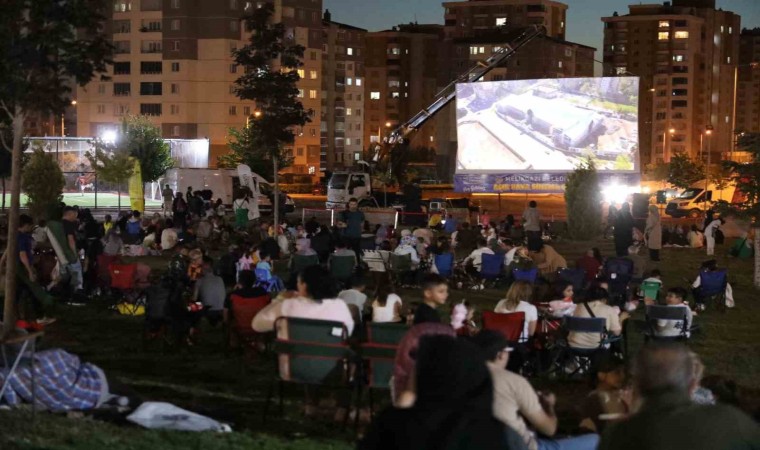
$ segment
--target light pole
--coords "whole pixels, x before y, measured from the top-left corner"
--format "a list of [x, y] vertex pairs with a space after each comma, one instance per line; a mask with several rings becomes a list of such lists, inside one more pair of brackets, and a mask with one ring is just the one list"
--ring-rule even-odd
[[663, 157], [667, 156], [669, 158], [665, 158], [666, 161], [669, 160], [670, 154], [668, 147], [668, 143], [667, 138], [668, 132], [671, 136], [671, 147], [672, 145], [672, 137], [676, 131], [675, 128], [670, 128], [670, 129], [663, 132]]
[[[65, 137], [65, 112], [61, 114], [61, 137]], [[71, 103], [72, 106], [76, 106], [77, 105], [77, 101], [76, 100], [72, 100]]]
[[712, 133], [713, 129], [713, 125], [706, 125], [704, 133], [707, 137], [707, 163], [705, 171], [705, 188], [703, 194], [703, 209], [707, 212], [707, 193], [709, 185], [709, 173], [711, 162], [711, 142], [710, 137]]

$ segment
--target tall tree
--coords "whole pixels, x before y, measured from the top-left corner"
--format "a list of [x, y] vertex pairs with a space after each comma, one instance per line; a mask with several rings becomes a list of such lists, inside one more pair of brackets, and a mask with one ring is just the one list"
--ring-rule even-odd
[[565, 195], [569, 234], [573, 239], [588, 240], [600, 234], [602, 217], [600, 190], [598, 174], [593, 161], [588, 160], [580, 164], [568, 177], [565, 191]]
[[683, 189], [689, 188], [692, 184], [705, 179], [706, 175], [705, 166], [701, 161], [691, 159], [687, 154], [679, 152], [673, 155], [669, 165], [668, 182], [677, 187]]
[[65, 180], [59, 164], [51, 154], [45, 152], [39, 143], [34, 143], [34, 150], [28, 162], [24, 164], [23, 171], [22, 187], [28, 198], [27, 206], [33, 217], [49, 219], [49, 214], [62, 200], [63, 189], [65, 185]]
[[106, 0], [4, 0], [1, 5], [0, 22], [0, 114], [12, 125], [12, 143], [7, 148], [12, 151], [11, 172], [11, 205], [8, 227], [7, 263], [3, 329], [4, 335], [14, 329], [14, 303], [16, 295], [17, 247], [16, 235], [20, 205], [21, 164], [24, 121], [28, 116], [35, 113], [40, 115], [61, 114], [70, 103], [71, 81], [83, 86], [99, 74], [105, 73], [113, 47], [103, 34], [104, 14], [111, 3]]
[[[257, 137], [255, 136], [256, 130], [252, 127], [247, 126], [240, 130], [233, 128], [229, 128], [229, 136], [228, 143], [231, 153], [217, 157], [217, 166], [221, 168], [229, 168], [234, 169], [240, 164], [245, 164], [249, 166], [254, 173], [267, 175], [273, 173], [274, 169], [274, 161], [271, 156], [271, 152], [261, 147], [257, 147], [255, 144]], [[293, 158], [291, 153], [286, 149], [277, 149], [278, 170], [282, 170], [293, 165]]]
[[121, 186], [134, 174], [135, 163], [126, 147], [123, 138], [116, 141], [123, 143], [120, 146], [115, 143], [107, 143], [99, 139], [92, 141], [93, 150], [85, 153], [87, 159], [100, 180], [117, 185], [118, 208], [121, 209]]
[[757, 180], [760, 180], [760, 133], [744, 133], [738, 140], [737, 147], [751, 156], [750, 162], [742, 163], [727, 161], [723, 163], [724, 168], [731, 173], [730, 179], [736, 184], [736, 188], [743, 194], [743, 201], [737, 204], [728, 204], [722, 201], [718, 208], [726, 212], [735, 214], [741, 218], [747, 219], [754, 228], [754, 286], [760, 289], [760, 184]]
[[247, 148], [240, 147], [237, 151], [245, 160], [245, 155], [261, 152], [272, 161], [272, 172], [274, 184], [274, 220], [277, 227], [279, 219], [279, 171], [283, 162], [283, 147], [294, 142], [295, 136], [294, 129], [309, 123], [311, 111], [306, 111], [298, 98], [297, 84], [300, 78], [296, 69], [302, 66], [304, 47], [294, 43], [292, 38], [285, 38], [285, 26], [280, 23], [271, 23], [275, 7], [270, 3], [264, 3], [260, 8], [256, 8], [244, 19], [247, 29], [252, 32], [249, 44], [233, 52], [236, 64], [244, 68], [244, 74], [235, 81], [235, 92], [238, 98], [256, 102], [256, 111], [249, 121], [243, 134], [248, 136], [242, 142], [249, 144]]
[[162, 139], [160, 129], [146, 116], [130, 115], [123, 120], [122, 124], [121, 139], [123, 139], [123, 147], [129, 155], [135, 158], [140, 162], [141, 174], [144, 183], [156, 182], [174, 165], [169, 144]]

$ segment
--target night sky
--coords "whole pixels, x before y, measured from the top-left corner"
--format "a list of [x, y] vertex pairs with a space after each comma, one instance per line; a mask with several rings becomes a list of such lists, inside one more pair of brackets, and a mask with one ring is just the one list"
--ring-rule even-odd
[[[323, 7], [331, 11], [333, 20], [374, 31], [388, 29], [394, 25], [416, 21], [420, 23], [443, 23], [443, 0], [323, 0]], [[641, 2], [629, 0], [563, 0], [569, 7], [568, 12], [567, 39], [576, 42], [601, 49], [603, 38], [603, 25], [599, 17], [610, 16], [615, 10], [622, 15], [628, 12], [627, 5], [642, 3], [662, 3], [662, 1], [648, 0]], [[743, 28], [760, 27], [760, 0], [717, 0], [718, 7], [732, 11], [742, 16], [741, 22]]]

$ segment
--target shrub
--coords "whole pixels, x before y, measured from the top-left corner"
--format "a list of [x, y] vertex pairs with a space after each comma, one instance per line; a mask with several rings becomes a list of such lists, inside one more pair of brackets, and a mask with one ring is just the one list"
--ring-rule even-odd
[[33, 152], [28, 162], [23, 168], [22, 179], [22, 190], [28, 197], [27, 206], [32, 216], [39, 218], [48, 219], [57, 205], [62, 199], [63, 188], [65, 184], [64, 176], [56, 160], [50, 155], [44, 152], [41, 147], [36, 147]]
[[601, 222], [602, 218], [600, 189], [598, 175], [593, 161], [587, 161], [576, 168], [573, 172], [569, 174], [566, 186], [565, 195], [568, 223], [568, 233], [572, 239], [583, 240], [588, 240], [593, 238], [601, 232]]

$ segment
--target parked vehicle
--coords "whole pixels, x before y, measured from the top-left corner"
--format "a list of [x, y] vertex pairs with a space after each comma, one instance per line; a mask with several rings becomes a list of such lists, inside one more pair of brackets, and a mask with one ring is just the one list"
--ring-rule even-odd
[[741, 201], [742, 194], [733, 183], [728, 183], [720, 189], [713, 183], [708, 183], [702, 181], [693, 184], [668, 203], [666, 208], [665, 213], [673, 217], [686, 217], [695, 218], [699, 217], [708, 209], [712, 208], [717, 202], [722, 201], [730, 203], [736, 203]]

